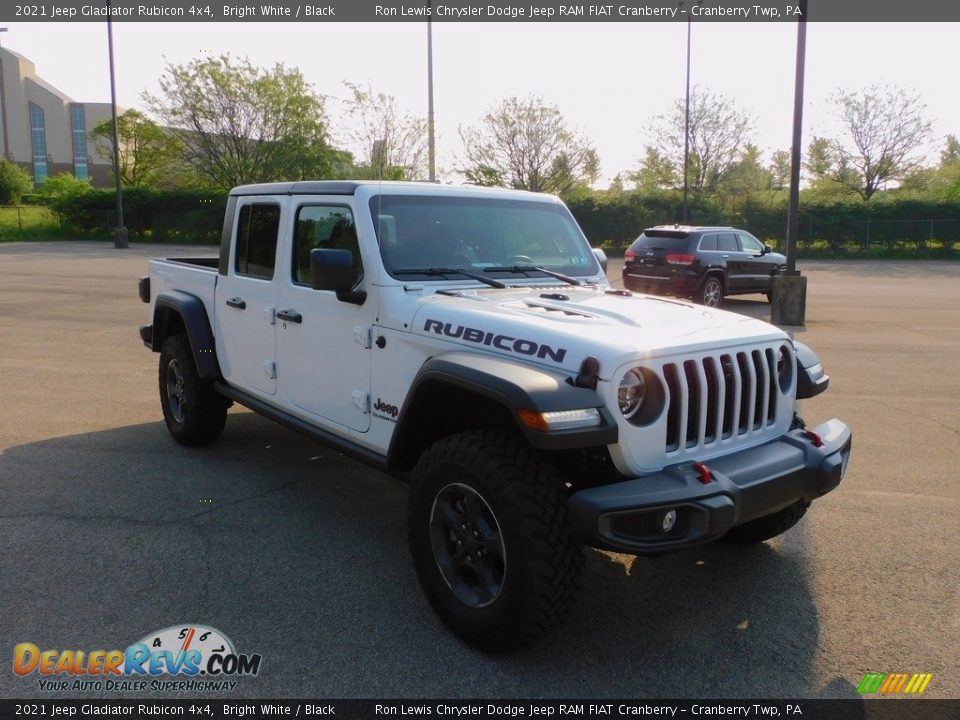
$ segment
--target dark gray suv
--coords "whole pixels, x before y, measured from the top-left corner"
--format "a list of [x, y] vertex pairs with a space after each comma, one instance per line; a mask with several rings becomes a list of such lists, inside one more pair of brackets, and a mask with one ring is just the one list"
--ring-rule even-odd
[[725, 295], [763, 293], [769, 298], [771, 278], [786, 268], [786, 259], [746, 231], [729, 227], [702, 227], [674, 225], [653, 227], [643, 231], [626, 252], [622, 275], [624, 287], [630, 290], [655, 294], [689, 297], [707, 306], [717, 307]]

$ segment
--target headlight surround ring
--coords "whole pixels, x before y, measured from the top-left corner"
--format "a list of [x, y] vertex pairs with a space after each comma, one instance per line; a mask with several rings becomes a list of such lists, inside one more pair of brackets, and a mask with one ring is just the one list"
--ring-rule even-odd
[[636, 415], [642, 407], [646, 394], [646, 383], [642, 372], [637, 367], [627, 371], [621, 379], [617, 393], [618, 404], [622, 415], [628, 420]]

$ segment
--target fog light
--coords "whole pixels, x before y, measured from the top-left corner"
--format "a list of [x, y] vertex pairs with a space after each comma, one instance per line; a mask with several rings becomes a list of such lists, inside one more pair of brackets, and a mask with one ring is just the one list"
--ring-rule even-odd
[[668, 533], [672, 530], [676, 523], [677, 517], [677, 512], [674, 510], [670, 510], [664, 514], [661, 523], [661, 528], [664, 533]]

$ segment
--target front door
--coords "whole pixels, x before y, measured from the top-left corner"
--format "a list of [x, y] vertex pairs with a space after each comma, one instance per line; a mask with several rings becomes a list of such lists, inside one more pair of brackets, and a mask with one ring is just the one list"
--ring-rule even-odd
[[288, 402], [297, 409], [356, 431], [365, 432], [370, 426], [370, 405], [371, 339], [374, 299], [369, 297], [361, 304], [340, 300], [333, 291], [313, 290], [310, 285], [310, 251], [315, 248], [346, 249], [353, 253], [355, 289], [360, 290], [371, 285], [364, 277], [352, 210], [341, 198], [317, 198], [295, 204], [290, 266], [279, 272], [281, 290], [277, 308], [278, 363], [281, 391]]
[[763, 244], [753, 236], [739, 231], [738, 236], [744, 259], [746, 280], [746, 287], [760, 291], [765, 291], [769, 289], [769, 283], [774, 265], [765, 254]]
[[273, 279], [277, 269], [278, 240], [282, 210], [281, 199], [268, 196], [239, 198], [233, 223], [234, 235], [227, 274], [219, 276], [216, 292], [217, 353], [223, 375], [229, 384], [244, 390], [274, 395], [277, 389], [276, 370], [275, 308], [278, 289]]

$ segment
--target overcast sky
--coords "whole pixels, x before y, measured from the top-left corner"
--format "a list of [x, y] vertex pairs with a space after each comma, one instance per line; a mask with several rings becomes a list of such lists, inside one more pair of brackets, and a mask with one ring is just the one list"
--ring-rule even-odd
[[[603, 184], [618, 173], [636, 168], [649, 137], [650, 119], [666, 110], [684, 91], [686, 25], [681, 22], [627, 23], [434, 23], [435, 104], [439, 167], [442, 171], [456, 166], [459, 125], [474, 124], [500, 97], [535, 94], [558, 106], [570, 123], [592, 140], [601, 157]], [[278, 61], [299, 68], [320, 94], [331, 96], [330, 105], [347, 96], [342, 81], [373, 85], [374, 90], [394, 95], [404, 110], [427, 115], [426, 25], [410, 23], [231, 23], [215, 24], [115, 22], [114, 27], [118, 101], [121, 106], [142, 108], [141, 92], [155, 91], [166, 60], [180, 64], [209, 53], [248, 56], [255, 65], [269, 66]], [[935, 124], [934, 158], [946, 134], [960, 135], [960, 90], [957, 75], [958, 23], [809, 23], [808, 29], [804, 146], [814, 133], [832, 133], [830, 94], [836, 89], [888, 82], [919, 91]], [[701, 22], [693, 24], [692, 83], [729, 95], [755, 118], [754, 140], [766, 152], [790, 146], [796, 33], [794, 24]], [[77, 101], [110, 101], [105, 23], [78, 23], [10, 23], [0, 42], [34, 61], [38, 74]]]

